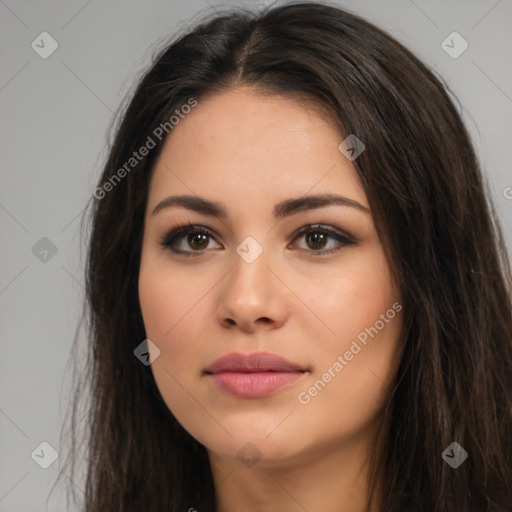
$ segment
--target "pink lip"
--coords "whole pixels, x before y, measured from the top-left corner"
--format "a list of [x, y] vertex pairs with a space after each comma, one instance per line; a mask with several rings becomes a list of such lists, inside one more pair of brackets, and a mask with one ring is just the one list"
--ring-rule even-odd
[[219, 359], [205, 369], [205, 374], [211, 377], [219, 388], [228, 393], [242, 398], [256, 398], [266, 396], [280, 388], [292, 384], [304, 374], [306, 370], [277, 355], [265, 352], [246, 354], [233, 353]]

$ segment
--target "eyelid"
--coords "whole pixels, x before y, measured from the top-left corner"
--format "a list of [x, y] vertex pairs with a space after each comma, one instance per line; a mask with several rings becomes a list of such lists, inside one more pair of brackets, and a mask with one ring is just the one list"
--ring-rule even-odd
[[302, 227], [295, 231], [292, 236], [293, 240], [305, 233], [316, 230], [325, 232], [334, 238], [340, 238], [347, 242], [353, 243], [357, 243], [357, 239], [351, 235], [344, 231], [340, 229], [325, 223], [320, 222], [320, 223], [309, 224]]

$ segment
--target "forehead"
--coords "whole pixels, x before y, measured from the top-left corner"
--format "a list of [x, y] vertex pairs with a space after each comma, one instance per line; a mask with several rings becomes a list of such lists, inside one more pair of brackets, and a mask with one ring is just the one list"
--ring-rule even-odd
[[332, 192], [334, 188], [367, 206], [366, 198], [360, 185], [355, 167], [337, 149], [343, 138], [340, 129], [317, 105], [308, 105], [303, 101], [279, 95], [264, 95], [249, 89], [241, 88], [213, 95], [201, 101], [173, 128], [165, 142], [155, 168], [150, 189], [150, 203], [154, 204], [168, 193], [183, 193], [204, 195], [221, 194], [224, 202], [230, 202], [240, 196], [250, 196], [258, 204], [264, 203], [269, 197], [278, 198], [304, 195], [314, 188], [316, 193]]

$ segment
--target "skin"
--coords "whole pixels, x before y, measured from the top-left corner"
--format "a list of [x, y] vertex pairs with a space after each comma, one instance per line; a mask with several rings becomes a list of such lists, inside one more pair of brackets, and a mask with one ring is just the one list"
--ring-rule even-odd
[[[306, 404], [298, 402], [299, 393], [307, 391], [349, 348], [360, 333], [371, 326], [400, 299], [370, 213], [341, 204], [300, 211], [278, 221], [273, 217], [274, 205], [283, 200], [321, 193], [334, 193], [351, 199], [370, 209], [354, 165], [337, 149], [343, 138], [337, 126], [318, 110], [290, 98], [260, 94], [248, 88], [240, 87], [203, 99], [172, 131], [164, 145], [151, 180], [147, 206], [139, 280], [139, 296], [147, 336], [161, 351], [150, 366], [164, 401], [183, 427], [208, 450], [218, 497], [217, 508], [220, 512], [251, 511], [287, 511], [363, 512], [368, 488], [368, 465], [385, 402], [398, 366], [398, 342], [403, 314], [398, 313]], [[240, 398], [222, 392], [203, 371], [213, 361], [232, 352], [250, 353], [258, 351], [273, 352], [308, 370], [297, 382], [262, 398]], [[176, 205], [152, 214], [154, 207], [168, 195], [191, 194], [222, 203], [229, 216], [223, 220]], [[190, 222], [208, 227], [214, 236], [205, 240], [183, 236], [174, 247], [201, 255], [188, 257], [174, 254], [159, 243], [172, 228]], [[357, 243], [344, 246], [329, 236], [323, 245], [306, 233], [294, 238], [296, 230], [318, 222], [355, 237]], [[251, 264], [238, 255], [235, 249], [250, 235], [264, 250]], [[250, 467], [236, 453], [249, 442], [245, 450], [262, 458]], [[315, 252], [337, 248], [341, 250], [319, 256]]]

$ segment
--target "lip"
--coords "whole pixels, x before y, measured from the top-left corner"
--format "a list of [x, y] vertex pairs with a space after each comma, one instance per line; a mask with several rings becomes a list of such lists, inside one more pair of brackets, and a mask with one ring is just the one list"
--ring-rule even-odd
[[279, 389], [292, 385], [308, 371], [302, 367], [274, 354], [266, 352], [258, 352], [249, 354], [232, 353], [217, 360], [205, 369], [204, 374], [213, 380], [216, 385], [223, 391], [235, 396], [245, 398], [257, 398], [269, 395]]

